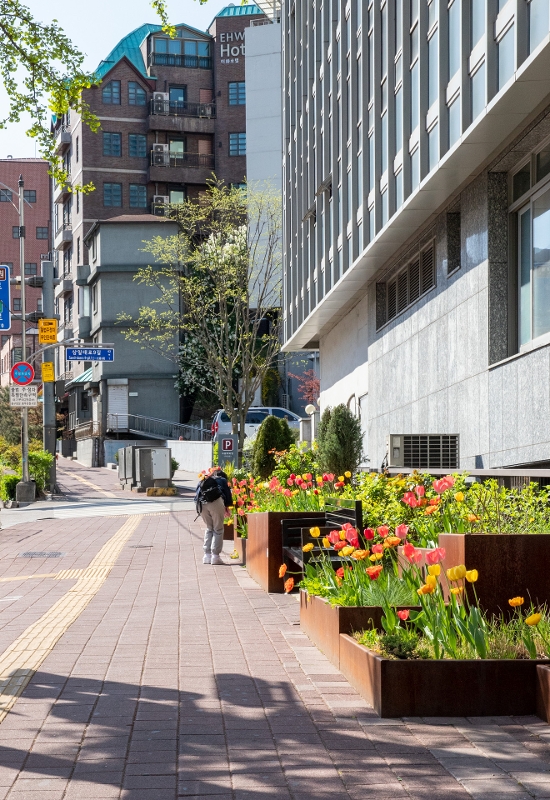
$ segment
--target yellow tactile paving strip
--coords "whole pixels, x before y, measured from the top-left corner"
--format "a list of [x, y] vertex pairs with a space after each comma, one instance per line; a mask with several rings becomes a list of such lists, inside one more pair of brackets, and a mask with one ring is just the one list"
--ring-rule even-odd
[[117, 532], [100, 550], [86, 569], [65, 570], [60, 573], [29, 577], [54, 577], [60, 579], [78, 578], [76, 584], [48, 610], [42, 617], [24, 631], [0, 656], [0, 721], [1, 723], [36, 671], [61, 637], [80, 615], [103, 584], [117, 560], [123, 547], [143, 519], [143, 515], [136, 515], [127, 519]]
[[75, 479], [87, 485], [95, 490], [100, 493], [108, 497], [116, 498], [117, 496], [116, 494], [100, 488], [100, 487], [86, 479], [78, 475], [71, 471], [70, 477]]

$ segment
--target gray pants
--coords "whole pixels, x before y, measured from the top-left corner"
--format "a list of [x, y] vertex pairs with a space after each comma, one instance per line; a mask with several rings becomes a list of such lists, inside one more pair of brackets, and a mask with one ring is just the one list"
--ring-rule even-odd
[[206, 525], [203, 548], [205, 553], [220, 554], [223, 548], [223, 537], [225, 510], [224, 501], [221, 497], [212, 502], [203, 504], [202, 509], [201, 516]]

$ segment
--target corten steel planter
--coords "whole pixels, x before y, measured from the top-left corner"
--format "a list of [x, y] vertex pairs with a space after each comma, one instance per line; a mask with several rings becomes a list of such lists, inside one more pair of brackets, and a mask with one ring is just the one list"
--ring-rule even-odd
[[518, 660], [394, 660], [385, 658], [364, 647], [348, 635], [342, 634], [340, 646], [340, 669], [346, 678], [371, 705], [379, 716], [388, 718], [407, 717], [532, 715], [537, 713], [537, 665], [549, 665], [550, 661]]
[[[478, 569], [479, 575], [475, 588], [480, 606], [489, 614], [514, 614], [508, 603], [509, 597], [524, 596], [527, 607], [531, 601], [536, 605], [550, 604], [550, 534], [453, 534], [441, 533], [439, 537], [439, 546], [445, 548], [445, 558], [441, 565], [443, 569], [463, 564], [469, 569]], [[472, 585], [465, 583], [469, 598], [474, 601]]]
[[239, 559], [235, 562], [244, 566], [246, 563], [246, 551], [247, 539], [240, 537], [235, 534], [234, 537], [234, 549], [239, 553]]
[[[300, 626], [313, 643], [323, 652], [334, 666], [339, 667], [340, 663], [340, 634], [349, 634], [374, 627], [378, 630], [382, 630], [381, 619], [384, 613], [382, 608], [377, 606], [332, 606], [326, 599], [316, 596], [311, 596], [304, 590], [300, 590]], [[402, 607], [412, 609], [413, 606]]]
[[548, 724], [550, 721], [550, 667], [538, 664], [537, 669], [536, 700], [536, 714]]
[[251, 577], [267, 592], [282, 593], [284, 589], [284, 581], [279, 578], [279, 569], [282, 563], [282, 541], [281, 520], [286, 519], [315, 518], [324, 520], [324, 512], [253, 512], [247, 515], [248, 526], [247, 549], [247, 569]]
[[229, 524], [224, 523], [224, 529], [223, 540], [226, 541], [233, 541], [234, 535], [234, 527], [233, 522]]

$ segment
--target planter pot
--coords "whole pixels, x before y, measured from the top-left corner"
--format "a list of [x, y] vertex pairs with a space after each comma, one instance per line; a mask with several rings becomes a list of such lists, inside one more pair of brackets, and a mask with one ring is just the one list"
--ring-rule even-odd
[[[443, 570], [464, 563], [468, 569], [477, 569], [480, 574], [475, 586], [480, 605], [488, 614], [513, 613], [507, 600], [515, 596], [523, 596], [527, 605], [532, 601], [535, 605], [550, 604], [550, 534], [439, 534], [439, 546], [445, 548], [446, 554], [442, 564]], [[470, 599], [474, 600], [472, 586], [466, 584]]]
[[233, 541], [234, 535], [234, 525], [232, 521], [230, 524], [224, 524], [224, 529], [223, 540], [226, 541]]
[[380, 717], [448, 717], [530, 715], [537, 714], [537, 698], [541, 693], [537, 688], [537, 665], [549, 665], [549, 661], [513, 660], [389, 660], [369, 650], [347, 635], [342, 633], [340, 647], [340, 670], [361, 695], [371, 704]]
[[282, 541], [281, 520], [286, 519], [317, 518], [324, 521], [324, 512], [259, 512], [247, 514], [248, 527], [247, 548], [247, 569], [251, 577], [267, 592], [283, 593], [284, 589], [283, 581], [278, 577], [279, 569], [282, 563]]
[[235, 562], [244, 566], [246, 563], [246, 551], [247, 539], [234, 535], [234, 547], [235, 551], [239, 554], [239, 559]]

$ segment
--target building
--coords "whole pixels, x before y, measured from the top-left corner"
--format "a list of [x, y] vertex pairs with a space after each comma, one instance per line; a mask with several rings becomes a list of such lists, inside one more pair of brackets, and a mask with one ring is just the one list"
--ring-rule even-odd
[[550, 324], [548, 212], [550, 205], [550, 61], [549, 6], [547, 0], [508, 2], [490, 0], [346, 2], [295, 0], [283, 13], [285, 289], [286, 349], [319, 347], [323, 406], [346, 403], [361, 416], [370, 467], [382, 465], [481, 468], [550, 464]]
[[[14, 158], [0, 159], [0, 264], [8, 264], [13, 277], [21, 276], [18, 207], [19, 209], [18, 188], [19, 175], [23, 175], [25, 206], [24, 213], [26, 233], [25, 238], [25, 261], [23, 273], [26, 278], [39, 275], [41, 260], [47, 258], [50, 250], [51, 220], [51, 190], [47, 162], [38, 158]], [[12, 320], [11, 331], [2, 333], [0, 343], [0, 386], [9, 386], [11, 366], [23, 358], [21, 339], [21, 322]], [[41, 311], [41, 289], [26, 287], [26, 312]], [[36, 325], [27, 324], [27, 358], [38, 348]], [[18, 286], [12, 284], [11, 291], [12, 313], [21, 314], [21, 292]]]
[[[186, 197], [198, 201], [213, 173], [226, 183], [239, 184], [244, 181], [246, 168], [246, 104], [244, 54], [244, 32], [253, 20], [264, 15], [256, 5], [228, 6], [217, 15], [206, 33], [184, 24], [177, 25], [177, 38], [169, 39], [158, 25], [144, 24], [122, 39], [95, 71], [102, 83], [84, 91], [83, 98], [102, 123], [96, 134], [74, 112], [54, 122], [57, 154], [61, 155], [70, 178], [66, 185], [54, 187], [54, 244], [60, 283], [56, 290], [57, 311], [61, 317], [60, 336], [65, 339], [79, 336], [87, 341], [106, 341], [105, 326], [110, 330], [110, 319], [90, 318], [88, 286], [78, 293], [76, 283], [90, 265], [89, 250], [84, 244], [93, 226], [115, 218], [134, 216], [143, 222], [142, 232], [133, 238], [138, 250], [152, 229], [148, 215], [163, 217], [167, 204], [182, 202]], [[129, 286], [115, 296], [119, 311], [138, 313], [139, 291]], [[70, 383], [92, 367], [88, 362], [57, 362], [57, 373]], [[179, 408], [170, 399], [157, 414], [170, 421], [179, 422]], [[82, 185], [94, 184], [96, 190], [89, 193], [71, 192], [71, 184]], [[141, 261], [126, 250], [126, 263], [133, 266]], [[115, 368], [127, 372], [120, 361], [118, 348]]]

